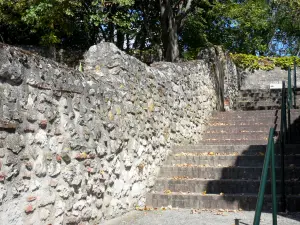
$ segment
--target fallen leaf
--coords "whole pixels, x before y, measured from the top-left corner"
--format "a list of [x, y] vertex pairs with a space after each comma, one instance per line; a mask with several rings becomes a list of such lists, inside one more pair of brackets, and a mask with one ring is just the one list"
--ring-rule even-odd
[[165, 190], [164, 193], [167, 194], [171, 194], [173, 192], [170, 190]]

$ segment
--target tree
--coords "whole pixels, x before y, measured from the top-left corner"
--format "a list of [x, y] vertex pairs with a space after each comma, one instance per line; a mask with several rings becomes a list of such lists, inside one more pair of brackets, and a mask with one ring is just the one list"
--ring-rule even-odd
[[203, 6], [207, 6], [211, 4], [212, 0], [179, 0], [175, 1], [169, 0], [160, 0], [160, 18], [162, 33], [162, 41], [165, 59], [167, 61], [173, 62], [178, 60], [179, 56], [179, 49], [178, 38], [181, 31], [184, 25], [188, 15], [192, 13], [197, 8]]
[[[39, 42], [43, 45], [49, 46], [63, 43], [65, 41], [71, 37], [72, 41], [76, 40], [74, 34], [85, 41], [84, 46], [95, 44], [99, 36], [99, 30], [105, 26], [117, 23], [119, 27], [127, 26], [122, 19], [126, 19], [121, 12], [122, 10], [117, 11], [113, 9], [125, 7], [133, 3], [131, 0], [115, 0], [108, 3], [100, 0], [26, 0], [21, 0], [16, 3], [12, 0], [0, 0], [0, 22], [2, 25], [10, 26], [14, 25], [27, 27], [29, 30], [26, 35], [38, 34]], [[114, 35], [113, 30], [107, 28], [106, 33], [112, 32], [112, 36]], [[106, 37], [103, 32], [102, 35], [109, 40], [110, 37]]]
[[90, 46], [103, 40], [114, 43], [121, 49], [133, 54], [153, 51], [153, 49], [162, 49], [165, 61], [178, 61], [179, 57], [184, 55], [194, 59], [200, 48], [212, 45], [222, 45], [227, 49], [234, 52], [267, 55], [278, 54], [277, 43], [282, 43], [287, 49], [286, 54], [295, 54], [295, 48], [300, 53], [300, 14], [300, 0], [273, 0], [268, 3], [264, 0], [135, 0], [22, 0], [0, 0], [0, 38], [4, 41], [11, 44], [39, 44], [54, 48], [59, 47], [85, 50]]
[[[272, 51], [277, 53], [281, 55], [299, 55], [300, 53], [300, 0], [274, 0], [269, 2], [271, 8], [273, 12], [273, 19], [275, 23], [277, 29], [274, 33], [273, 42], [271, 46]], [[278, 43], [280, 43], [280, 48], [278, 48]]]
[[225, 1], [215, 1], [210, 8], [204, 10], [200, 8], [191, 14], [188, 18], [182, 35], [183, 39], [182, 41], [187, 50], [186, 55], [195, 57], [200, 48], [212, 45], [222, 45], [227, 49], [233, 52], [257, 54], [263, 55], [268, 53], [268, 45], [272, 38], [275, 28], [272, 21], [270, 19], [271, 11], [268, 5], [261, 1], [253, 0], [239, 1], [227, 0]]

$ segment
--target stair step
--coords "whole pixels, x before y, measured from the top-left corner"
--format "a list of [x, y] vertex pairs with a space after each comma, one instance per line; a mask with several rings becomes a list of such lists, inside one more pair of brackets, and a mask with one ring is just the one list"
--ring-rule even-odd
[[[257, 194], [243, 194], [245, 195], [237, 194], [227, 194], [223, 195], [211, 194], [202, 195], [201, 193], [191, 193], [187, 194], [177, 193], [166, 194], [162, 192], [163, 193], [148, 193], [146, 199], [146, 205], [155, 207], [159, 207], [171, 205], [173, 207], [184, 208], [207, 209], [219, 209], [242, 210], [255, 210], [257, 199]], [[300, 196], [294, 195], [288, 195], [287, 198], [287, 202], [288, 210], [291, 212], [299, 211], [300, 201]], [[265, 195], [264, 199], [263, 210], [266, 211], [270, 211], [271, 207], [271, 195]], [[279, 202], [280, 197], [277, 195], [277, 202]]]
[[[206, 167], [199, 165], [195, 165], [193, 166], [163, 166], [160, 172], [159, 177], [164, 177], [166, 178], [175, 176], [182, 177], [198, 178], [205, 179], [248, 179], [246, 180], [260, 179], [262, 171], [262, 167]], [[285, 169], [285, 173], [286, 179], [294, 179], [299, 177], [300, 172], [300, 168], [296, 167], [292, 168], [289, 167]], [[276, 168], [276, 174], [279, 178], [280, 172], [280, 168]]]
[[[262, 97], [257, 97], [251, 98], [247, 97], [243, 97], [241, 98], [237, 98], [236, 101], [238, 103], [245, 103], [262, 104], [270, 104], [268, 105], [277, 104], [281, 104], [282, 100], [282, 98], [280, 97], [266, 97], [268, 98]], [[296, 99], [296, 105], [300, 103], [300, 100], [298, 96]], [[294, 98], [293, 101], [292, 99], [293, 103], [294, 103]]]
[[[173, 154], [185, 152], [186, 153], [200, 154], [204, 154], [208, 155], [209, 152], [213, 152], [216, 154], [229, 155], [227, 154], [242, 155], [256, 155], [263, 151], [263, 154], [266, 150], [266, 145], [259, 145], [255, 144], [251, 145], [233, 145], [230, 143], [227, 145], [205, 145], [201, 144], [197, 145], [175, 146], [173, 146], [172, 151]], [[285, 154], [300, 154], [300, 144], [289, 144], [285, 146]], [[275, 151], [278, 155], [279, 154], [281, 149], [279, 144], [275, 144]]]
[[269, 135], [269, 132], [260, 133], [262, 132], [258, 133], [207, 133], [203, 134], [202, 138], [203, 140], [204, 141], [212, 139], [217, 139], [222, 141], [225, 140], [225, 141], [228, 140], [267, 140]]
[[[205, 165], [218, 167], [220, 165], [225, 167], [232, 166], [241, 166], [241, 167], [245, 166], [249, 167], [252, 166], [254, 167], [263, 165], [264, 159], [265, 157], [263, 152], [259, 152], [261, 155], [238, 155], [234, 156], [222, 155], [223, 156], [215, 155], [212, 156], [206, 155], [199, 156], [195, 155], [177, 154], [169, 156], [165, 164], [166, 165], [190, 164], [195, 165]], [[285, 156], [285, 162], [286, 166], [294, 165], [295, 166], [300, 166], [300, 153], [296, 156]], [[275, 159], [276, 161], [276, 165], [280, 167], [281, 156], [277, 155]]]
[[253, 145], [258, 144], [263, 145], [267, 144], [267, 140], [261, 139], [248, 140], [242, 139], [230, 139], [226, 140], [216, 139], [207, 139], [202, 141], [202, 143], [206, 145], [215, 145], [217, 144], [222, 145], [220, 144], [227, 145], [233, 145], [231, 144], [238, 145], [245, 144], [249, 145]]
[[[261, 117], [259, 118], [272, 117], [276, 117], [276, 116], [280, 118], [281, 116], [281, 110], [268, 110], [264, 111], [262, 110], [260, 111], [237, 111], [219, 112], [214, 114], [211, 118], [214, 119], [227, 119], [240, 118], [245, 119], [250, 118], [254, 118]], [[291, 116], [296, 118], [300, 116], [300, 110], [291, 109]]]
[[[236, 103], [234, 107], [235, 110], [247, 111], [252, 110], [262, 111], [269, 110], [277, 110], [281, 109], [281, 105], [280, 104], [276, 105], [273, 104], [269, 105], [254, 105], [251, 103]], [[300, 109], [300, 104], [297, 104], [296, 107], [296, 109]]]
[[[247, 124], [249, 126], [253, 126], [256, 124], [260, 125], [265, 124], [276, 124], [274, 123], [280, 124], [281, 120], [281, 116], [276, 116], [278, 117], [273, 116], [275, 117], [269, 117], [253, 118], [255, 117], [249, 118], [225, 118], [227, 119], [222, 118], [218, 118], [210, 119], [209, 121], [209, 125], [217, 123], [234, 124], [238, 123], [240, 125], [238, 126], [243, 126], [243, 124]], [[291, 123], [299, 122], [300, 118], [299, 116], [291, 116]]]
[[[267, 141], [270, 127], [275, 127], [277, 138], [280, 132], [281, 113], [280, 106], [281, 102], [280, 97], [281, 90], [277, 91], [259, 91], [248, 90], [241, 92], [244, 97], [237, 99], [237, 106], [244, 111], [215, 112], [207, 124], [207, 128], [202, 137], [202, 141], [195, 145], [179, 146], [172, 147], [172, 151], [161, 170], [152, 192], [147, 194], [146, 201], [147, 205], [155, 207], [168, 206], [183, 208], [232, 209], [254, 210], [256, 205], [266, 148]], [[300, 211], [300, 138], [295, 130], [293, 137], [294, 142], [299, 141], [299, 144], [287, 145], [285, 149], [285, 171], [287, 202], [288, 211]], [[281, 189], [280, 180], [281, 174], [280, 163], [281, 157], [280, 144], [275, 140], [277, 195]], [[300, 109], [291, 109], [291, 120], [294, 130], [300, 129]], [[264, 204], [264, 210], [271, 210], [271, 196], [270, 179], [267, 183]], [[297, 107], [300, 102], [297, 97]], [[254, 112], [250, 109], [259, 109]]]
[[[268, 133], [270, 129], [270, 127], [264, 126], [250, 126], [252, 125], [246, 126], [238, 126], [232, 125], [234, 126], [216, 126], [210, 127], [203, 132], [204, 134], [209, 133]], [[276, 126], [276, 131], [278, 131], [280, 130], [280, 126]]]
[[258, 111], [252, 110], [254, 111], [248, 110], [250, 111], [234, 111], [218, 112], [214, 112], [213, 116], [220, 115], [228, 116], [243, 115], [243, 116], [246, 115], [255, 116], [259, 115], [262, 116], [266, 115], [267, 116], [271, 115], [272, 116], [276, 115], [276, 113], [277, 111], [280, 112], [280, 109], [279, 111], [277, 110], [270, 110], [262, 111]]
[[[169, 190], [172, 192], [197, 193], [201, 193], [205, 192], [208, 194], [218, 194], [222, 193], [229, 194], [238, 194], [244, 193], [257, 194], [259, 190], [260, 180], [252, 180], [230, 179], [210, 180], [200, 179], [196, 179], [177, 177], [171, 178], [159, 178], [156, 182], [153, 191], [158, 192]], [[296, 195], [300, 194], [300, 180], [293, 180], [291, 181], [286, 181], [286, 193], [289, 194]], [[265, 194], [271, 194], [271, 182], [267, 180], [266, 190]], [[278, 179], [277, 184], [277, 193], [280, 194], [280, 182]]]
[[221, 118], [215, 117], [210, 119], [209, 121], [213, 123], [215, 122], [224, 121], [229, 121], [227, 122], [236, 121], [259, 122], [264, 122], [275, 121], [276, 117], [277, 116], [273, 116], [257, 117], [244, 117], [241, 116], [237, 117]]
[[264, 121], [246, 121], [248, 120], [240, 121], [233, 120], [225, 121], [209, 121], [207, 125], [212, 127], [217, 126], [265, 126], [270, 127], [274, 126], [275, 120], [274, 118], [274, 120]]

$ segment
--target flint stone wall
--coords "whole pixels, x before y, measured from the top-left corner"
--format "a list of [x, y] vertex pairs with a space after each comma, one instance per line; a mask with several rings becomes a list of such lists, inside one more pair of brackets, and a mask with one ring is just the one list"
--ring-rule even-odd
[[0, 45], [0, 220], [2, 224], [99, 224], [102, 220], [112, 218], [145, 203], [145, 193], [154, 185], [155, 178], [172, 145], [187, 143], [197, 143], [201, 138], [201, 134], [210, 115], [215, 109], [220, 108], [215, 75], [211, 74], [211, 65], [202, 60], [179, 64], [159, 63], [150, 67], [127, 55], [111, 44], [103, 43], [93, 47], [85, 54], [85, 72], [83, 73], [62, 66], [55, 62], [7, 45]]
[[198, 59], [204, 60], [208, 65], [210, 69], [210, 74], [214, 77], [216, 90], [216, 93], [218, 97], [219, 105], [219, 110], [230, 110], [235, 107], [237, 98], [239, 94], [241, 77], [240, 76], [240, 71], [236, 66], [227, 52], [220, 46], [212, 46], [214, 47], [207, 48], [199, 52]]

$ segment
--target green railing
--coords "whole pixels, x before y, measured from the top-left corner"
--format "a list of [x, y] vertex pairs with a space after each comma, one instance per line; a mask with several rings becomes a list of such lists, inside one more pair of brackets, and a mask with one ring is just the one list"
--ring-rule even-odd
[[[285, 180], [285, 167], [284, 163], [285, 149], [285, 145], [290, 142], [291, 132], [291, 116], [290, 111], [293, 107], [296, 108], [296, 92], [297, 88], [296, 73], [296, 63], [294, 63], [294, 87], [292, 88], [291, 72], [291, 68], [288, 69], [288, 86], [286, 91], [285, 81], [282, 81], [282, 95], [281, 110], [280, 133], [279, 139], [280, 143], [280, 162], [281, 182], [280, 186], [281, 194], [280, 192], [281, 211], [285, 212], [286, 210]], [[265, 156], [259, 190], [255, 213], [253, 225], [260, 225], [260, 220], [262, 209], [264, 197], [265, 190], [267, 181], [268, 169], [270, 165], [271, 168], [271, 180], [272, 202], [272, 207], [273, 225], [277, 225], [277, 202], [276, 185], [275, 162], [275, 146], [274, 142], [275, 128], [270, 128], [268, 143]]]
[[298, 107], [296, 105], [296, 93], [297, 87], [296, 72], [296, 61], [294, 61], [294, 74], [293, 72], [294, 76], [294, 86], [293, 90], [294, 100], [294, 108]]
[[290, 111], [292, 108], [293, 103], [292, 102], [293, 97], [292, 96], [293, 94], [292, 90], [291, 73], [291, 69], [289, 66], [288, 71], [288, 81], [287, 98], [287, 105], [288, 127], [288, 142], [290, 142], [291, 137], [290, 133], [291, 121], [291, 116]]
[[[270, 129], [267, 148], [264, 161], [261, 179], [256, 208], [254, 220], [253, 225], [260, 225], [260, 218], [263, 204], [265, 189], [267, 181], [267, 175], [269, 166], [271, 166], [271, 179], [272, 201], [272, 205], [273, 225], [277, 225], [277, 204], [276, 185], [275, 162], [275, 146], [274, 141], [275, 129], [270, 127]], [[288, 129], [287, 124], [287, 110], [288, 102], [286, 94], [285, 81], [282, 81], [282, 94], [281, 111], [280, 134], [279, 138], [280, 142], [281, 152], [280, 151], [281, 157], [281, 185], [280, 183], [281, 191], [281, 211], [285, 211], [286, 209], [285, 182], [285, 178], [284, 173], [285, 169], [284, 160], [285, 151], [286, 137]]]
[[272, 202], [272, 209], [273, 221], [273, 225], [277, 225], [277, 210], [276, 189], [276, 184], [275, 163], [275, 155], [274, 151], [275, 147], [274, 140], [274, 128], [270, 128], [270, 129], [267, 148], [265, 156], [260, 185], [256, 207], [255, 215], [253, 224], [255, 225], [259, 225], [262, 209], [263, 204], [264, 196], [267, 180], [268, 170], [270, 164], [271, 167], [271, 180]]

